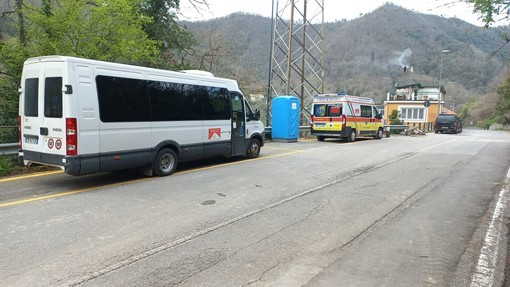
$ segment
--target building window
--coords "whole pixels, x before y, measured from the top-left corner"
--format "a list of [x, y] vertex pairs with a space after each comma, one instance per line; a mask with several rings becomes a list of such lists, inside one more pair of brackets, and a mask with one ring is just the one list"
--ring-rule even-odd
[[401, 116], [402, 120], [407, 121], [425, 121], [425, 108], [401, 108]]

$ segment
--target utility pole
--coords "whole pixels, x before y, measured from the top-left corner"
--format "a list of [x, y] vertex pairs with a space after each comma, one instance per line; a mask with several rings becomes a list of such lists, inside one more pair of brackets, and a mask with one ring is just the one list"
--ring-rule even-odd
[[440, 54], [440, 63], [439, 76], [438, 93], [438, 117], [441, 112], [441, 108], [440, 104], [441, 100], [441, 84], [442, 72], [443, 54], [446, 53], [450, 52], [450, 50], [446, 49], [447, 50], [442, 50]]

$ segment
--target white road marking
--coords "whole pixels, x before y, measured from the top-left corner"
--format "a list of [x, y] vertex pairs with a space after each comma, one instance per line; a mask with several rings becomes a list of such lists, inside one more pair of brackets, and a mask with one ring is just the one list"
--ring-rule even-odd
[[510, 185], [510, 168], [509, 169], [505, 181], [499, 194], [498, 198], [489, 227], [486, 234], [483, 245], [481, 249], [476, 269], [471, 281], [471, 287], [485, 287], [494, 285], [494, 276], [496, 263], [498, 255], [498, 250], [499, 240], [503, 223], [504, 212], [507, 205]]

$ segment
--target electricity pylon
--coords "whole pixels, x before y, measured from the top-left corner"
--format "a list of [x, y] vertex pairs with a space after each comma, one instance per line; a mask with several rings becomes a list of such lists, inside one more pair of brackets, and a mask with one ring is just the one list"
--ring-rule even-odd
[[271, 100], [275, 97], [281, 95], [289, 95], [298, 97], [301, 102], [300, 125], [308, 125], [312, 98], [316, 94], [323, 93], [324, 59], [323, 55], [324, 37], [324, 0], [273, 0], [273, 24], [271, 57], [268, 96], [268, 110], [267, 114], [268, 126], [271, 119]]

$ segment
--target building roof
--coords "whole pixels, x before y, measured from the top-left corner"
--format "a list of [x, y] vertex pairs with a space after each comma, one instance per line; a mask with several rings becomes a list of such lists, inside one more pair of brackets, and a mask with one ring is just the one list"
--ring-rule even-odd
[[442, 109], [442, 114], [457, 115], [457, 113], [451, 110], [444, 107]]
[[422, 85], [419, 83], [411, 83], [407, 84], [394, 87], [397, 89], [406, 89], [410, 87], [412, 87], [414, 89], [418, 88], [422, 88]]

